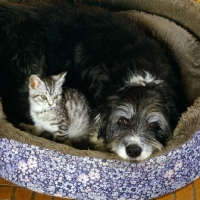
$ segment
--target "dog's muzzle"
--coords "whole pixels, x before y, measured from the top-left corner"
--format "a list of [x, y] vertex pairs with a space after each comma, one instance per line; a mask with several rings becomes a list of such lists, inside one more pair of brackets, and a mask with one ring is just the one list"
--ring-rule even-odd
[[140, 156], [141, 152], [142, 152], [142, 148], [139, 146], [135, 144], [131, 144], [133, 145], [128, 145], [126, 148], [126, 152], [129, 157], [135, 158], [139, 156]]

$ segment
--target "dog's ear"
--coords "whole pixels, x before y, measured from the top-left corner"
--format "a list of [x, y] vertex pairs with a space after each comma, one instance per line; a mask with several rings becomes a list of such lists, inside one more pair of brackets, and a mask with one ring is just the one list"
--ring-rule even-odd
[[172, 131], [169, 129], [170, 130], [165, 130], [165, 132], [159, 133], [161, 132], [157, 132], [155, 135], [157, 141], [158, 140], [164, 147], [166, 145], [167, 141], [169, 141], [171, 139], [172, 135]]
[[163, 85], [159, 88], [160, 92], [164, 98], [164, 100], [166, 103], [165, 105], [167, 108], [168, 113], [167, 114], [169, 118], [169, 122], [171, 129], [172, 132], [176, 126], [181, 113], [179, 109], [178, 110], [179, 105], [178, 96], [176, 92], [168, 87], [167, 83], [166, 85]]
[[173, 131], [176, 126], [178, 122], [178, 120], [180, 116], [180, 112], [178, 108], [179, 104], [178, 106], [178, 102], [177, 95], [173, 92], [175, 91], [169, 91], [169, 88], [168, 91], [166, 87], [166, 90], [163, 90], [164, 95], [165, 93], [165, 98], [166, 106], [168, 106], [168, 113], [169, 119], [169, 123], [171, 127], [171, 131]]
[[99, 111], [95, 118], [95, 126], [97, 130], [98, 134], [98, 138], [101, 138], [105, 141], [103, 142], [107, 142], [107, 125], [109, 122], [109, 115], [110, 111], [109, 107], [105, 106], [106, 107], [102, 107], [98, 109]]
[[94, 120], [94, 125], [97, 130], [98, 134], [98, 138], [102, 138], [105, 142], [106, 138], [106, 128], [107, 124], [105, 119], [106, 117], [105, 118], [105, 113], [101, 112], [102, 113], [97, 114]]
[[107, 142], [106, 139], [106, 134], [107, 136], [106, 132], [107, 134], [106, 128], [107, 130], [107, 123], [105, 122], [103, 123], [102, 123], [100, 128], [98, 132], [98, 138], [102, 138], [105, 142]]

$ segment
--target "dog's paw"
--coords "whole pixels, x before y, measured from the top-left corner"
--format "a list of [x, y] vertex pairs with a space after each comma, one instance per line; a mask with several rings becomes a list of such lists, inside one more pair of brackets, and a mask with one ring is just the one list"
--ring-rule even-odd
[[101, 141], [98, 141], [98, 143], [94, 144], [94, 149], [98, 151], [107, 151], [106, 146], [106, 144]]
[[89, 140], [92, 145], [93, 143], [93, 146], [94, 150], [101, 151], [107, 151], [106, 146], [106, 145], [103, 140], [104, 139], [98, 138], [98, 135], [96, 131], [92, 132], [89, 136]]

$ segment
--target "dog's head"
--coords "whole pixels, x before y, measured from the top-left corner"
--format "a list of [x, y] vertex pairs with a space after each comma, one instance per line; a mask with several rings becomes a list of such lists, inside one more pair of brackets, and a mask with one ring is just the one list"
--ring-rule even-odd
[[173, 101], [173, 92], [161, 83], [157, 84], [149, 84], [145, 86], [140, 86], [127, 85], [119, 91], [118, 91], [116, 95], [108, 98], [103, 106], [99, 109], [99, 113], [96, 117], [95, 122], [97, 128], [99, 132], [99, 137], [104, 139], [105, 142], [110, 150], [116, 153], [121, 157], [127, 160], [141, 161], [149, 157], [155, 149], [161, 150], [168, 140], [171, 138], [173, 129], [178, 121], [178, 113]]

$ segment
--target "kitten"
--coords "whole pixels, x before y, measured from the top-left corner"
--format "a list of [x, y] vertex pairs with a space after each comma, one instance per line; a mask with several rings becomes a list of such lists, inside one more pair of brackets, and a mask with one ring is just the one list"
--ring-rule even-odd
[[22, 128], [26, 131], [34, 135], [39, 136], [44, 132], [48, 131], [47, 132], [53, 135], [53, 140], [57, 142], [65, 143], [71, 146], [71, 142], [79, 142], [84, 139], [86, 139], [89, 133], [90, 127], [89, 113], [90, 111], [88, 104], [84, 96], [76, 90], [72, 89], [62, 89], [62, 86], [65, 80], [66, 71], [62, 73], [57, 75], [46, 77], [40, 79], [37, 75], [31, 75], [29, 81], [29, 94], [30, 110], [30, 114], [34, 123], [34, 126], [21, 123], [20, 126]]

